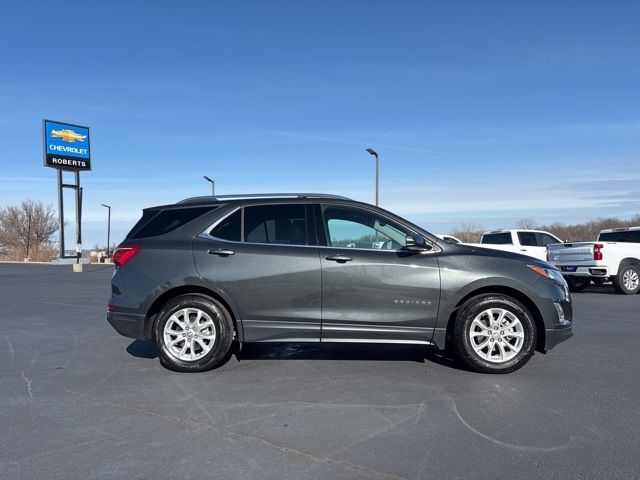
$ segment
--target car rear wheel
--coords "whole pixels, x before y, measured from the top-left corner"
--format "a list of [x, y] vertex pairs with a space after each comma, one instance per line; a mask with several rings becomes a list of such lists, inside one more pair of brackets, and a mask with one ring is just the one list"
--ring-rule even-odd
[[589, 285], [591, 281], [589, 278], [572, 276], [568, 276], [564, 278], [566, 278], [570, 291], [576, 293], [581, 292]]
[[224, 360], [231, 346], [233, 338], [233, 324], [230, 314], [222, 304], [211, 298], [200, 295], [185, 295], [173, 299], [166, 303], [158, 314], [154, 325], [153, 336], [161, 363], [166, 367], [175, 371], [188, 372], [198, 372], [208, 370], [216, 367]]
[[625, 263], [621, 264], [617, 275], [614, 277], [613, 282], [614, 287], [618, 293], [630, 295], [638, 293], [640, 290], [640, 268], [638, 264], [634, 263]]
[[507, 373], [515, 371], [528, 362], [534, 352], [537, 339], [536, 327], [533, 319], [526, 307], [514, 298], [504, 295], [491, 295], [476, 296], [461, 307], [455, 320], [454, 339], [457, 355], [473, 370], [485, 373]]

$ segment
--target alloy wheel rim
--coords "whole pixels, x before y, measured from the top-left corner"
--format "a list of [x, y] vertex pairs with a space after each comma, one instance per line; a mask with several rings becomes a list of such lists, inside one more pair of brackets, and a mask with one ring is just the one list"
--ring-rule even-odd
[[171, 355], [180, 360], [190, 362], [198, 360], [208, 354], [215, 344], [216, 336], [216, 329], [214, 321], [208, 313], [198, 308], [184, 308], [173, 313], [165, 324], [163, 335], [164, 344], [167, 350]]
[[515, 314], [503, 308], [490, 308], [483, 311], [474, 318], [469, 328], [469, 340], [474, 351], [481, 359], [494, 363], [501, 363], [511, 360], [521, 351], [524, 344], [525, 336], [524, 326]]
[[640, 282], [639, 273], [632, 269], [629, 269], [624, 272], [623, 277], [623, 283], [628, 290], [635, 290], [638, 286]]

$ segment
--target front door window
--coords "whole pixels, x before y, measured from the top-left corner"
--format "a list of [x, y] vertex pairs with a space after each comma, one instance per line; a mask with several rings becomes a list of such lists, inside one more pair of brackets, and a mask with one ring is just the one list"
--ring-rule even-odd
[[407, 233], [398, 225], [368, 211], [333, 205], [323, 205], [322, 210], [328, 246], [344, 248], [353, 248], [377, 250], [396, 250], [405, 246]]

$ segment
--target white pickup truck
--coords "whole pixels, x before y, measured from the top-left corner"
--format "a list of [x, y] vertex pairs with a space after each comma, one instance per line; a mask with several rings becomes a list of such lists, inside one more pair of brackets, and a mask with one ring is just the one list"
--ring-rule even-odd
[[592, 280], [600, 282], [611, 279], [616, 290], [623, 294], [634, 294], [640, 292], [640, 227], [610, 229], [601, 231], [596, 242], [567, 243], [548, 246], [549, 252], [548, 261], [557, 267], [565, 277], [572, 291], [582, 291]]
[[547, 245], [561, 243], [561, 240], [547, 232], [535, 230], [519, 229], [512, 229], [510, 230], [497, 230], [486, 232], [483, 235], [480, 244], [468, 244], [482, 247], [513, 252], [534, 257], [543, 260], [547, 261]]

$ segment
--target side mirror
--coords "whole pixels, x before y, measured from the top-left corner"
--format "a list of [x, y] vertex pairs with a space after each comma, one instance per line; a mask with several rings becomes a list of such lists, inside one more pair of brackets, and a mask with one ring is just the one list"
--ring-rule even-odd
[[431, 250], [432, 246], [428, 244], [423, 236], [416, 234], [407, 234], [405, 241], [406, 249], [413, 251], [422, 251]]

